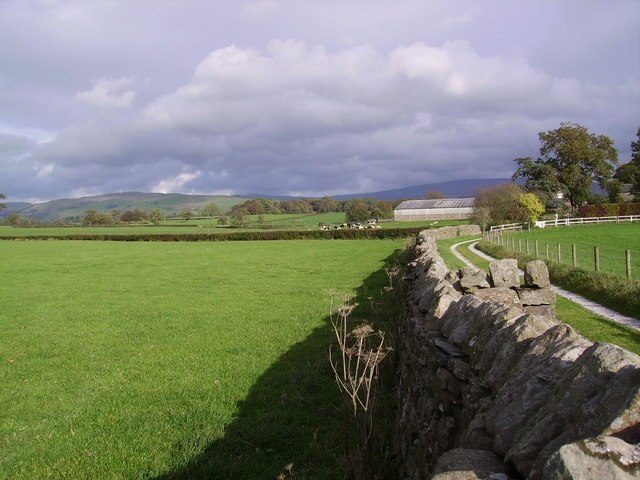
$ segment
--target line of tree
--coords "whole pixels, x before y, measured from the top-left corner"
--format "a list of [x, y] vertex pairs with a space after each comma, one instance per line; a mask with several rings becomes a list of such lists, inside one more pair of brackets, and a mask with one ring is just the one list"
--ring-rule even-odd
[[0, 218], [0, 225], [6, 225], [16, 227], [31, 227], [54, 226], [60, 226], [64, 223], [61, 221], [45, 222], [35, 219], [30, 218], [23, 216], [16, 212], [11, 212], [4, 218]]
[[338, 201], [328, 196], [317, 199], [301, 199], [280, 201], [261, 198], [251, 199], [232, 207], [228, 213], [230, 216], [237, 215], [291, 214], [305, 214], [339, 212], [346, 212], [348, 221], [362, 221], [372, 218], [391, 218], [393, 214], [393, 209], [399, 202], [384, 201], [373, 199], [357, 199]]
[[[337, 201], [327, 196], [319, 199], [274, 200], [261, 198], [251, 199], [235, 205], [225, 213], [216, 203], [212, 202], [195, 211], [190, 208], [183, 208], [179, 213], [179, 217], [187, 221], [195, 216], [208, 217], [218, 217], [220, 225], [243, 226], [247, 223], [244, 218], [248, 215], [283, 214], [298, 214], [302, 215], [318, 213], [344, 212], [348, 222], [360, 222], [370, 219], [391, 218], [393, 214], [393, 209], [398, 202], [384, 201], [373, 199], [357, 199], [342, 201]], [[123, 223], [149, 223], [158, 224], [165, 220], [164, 214], [159, 208], [148, 212], [138, 209], [122, 211], [115, 209], [108, 213], [102, 212], [95, 209], [91, 209], [86, 211], [81, 220], [82, 224], [88, 226], [100, 226], [115, 225]]]
[[102, 226], [115, 225], [123, 223], [149, 223], [158, 224], [165, 220], [165, 215], [160, 209], [156, 208], [148, 212], [138, 209], [128, 210], [122, 211], [115, 209], [108, 213], [104, 213], [94, 209], [87, 210], [81, 220], [82, 225], [89, 226]]

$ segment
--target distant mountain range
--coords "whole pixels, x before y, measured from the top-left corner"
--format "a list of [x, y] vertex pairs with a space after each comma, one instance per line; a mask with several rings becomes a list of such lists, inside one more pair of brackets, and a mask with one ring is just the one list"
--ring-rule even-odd
[[175, 193], [168, 194], [135, 192], [122, 192], [89, 197], [55, 200], [34, 204], [19, 202], [4, 202], [7, 208], [0, 211], [0, 216], [6, 217], [10, 212], [16, 212], [23, 216], [35, 219], [49, 221], [58, 219], [74, 221], [80, 219], [88, 209], [93, 209], [103, 212], [110, 212], [115, 209], [122, 211], [136, 209], [148, 211], [158, 208], [169, 215], [178, 214], [182, 209], [187, 208], [197, 210], [208, 203], [215, 202], [222, 210], [227, 210], [234, 205], [245, 201], [248, 197], [208, 195], [191, 195]]
[[488, 179], [465, 179], [438, 183], [418, 185], [397, 189], [375, 192], [332, 196], [337, 200], [346, 200], [354, 198], [374, 198], [381, 200], [417, 199], [424, 198], [425, 193], [436, 191], [441, 193], [448, 198], [455, 198], [474, 197], [475, 193], [478, 189], [491, 187], [499, 184], [511, 182], [511, 178], [492, 178]]
[[[184, 208], [198, 209], [210, 202], [214, 202], [224, 211], [250, 198], [269, 198], [279, 200], [302, 198], [288, 196], [255, 194], [235, 196], [170, 194], [134, 192], [122, 192], [89, 197], [54, 200], [36, 204], [21, 202], [4, 202], [7, 208], [0, 211], [0, 216], [5, 217], [10, 213], [15, 212], [30, 218], [48, 221], [58, 219], [74, 221], [80, 219], [86, 210], [93, 209], [103, 212], [109, 212], [115, 209], [122, 211], [136, 208], [147, 211], [158, 207], [168, 215], [177, 214]], [[464, 197], [473, 197], [476, 190], [512, 181], [508, 178], [493, 178], [491, 179], [466, 179], [440, 183], [417, 185], [399, 189], [332, 196], [337, 200], [347, 200], [357, 198], [374, 198], [380, 200], [421, 199], [429, 191], [437, 191], [449, 198]]]

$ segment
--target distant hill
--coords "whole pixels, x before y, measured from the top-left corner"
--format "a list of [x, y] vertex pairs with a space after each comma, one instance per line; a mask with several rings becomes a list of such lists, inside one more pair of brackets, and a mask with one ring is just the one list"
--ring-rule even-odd
[[338, 200], [345, 200], [355, 198], [374, 198], [380, 200], [417, 199], [423, 198], [424, 194], [431, 191], [437, 191], [443, 193], [446, 197], [451, 198], [473, 197], [476, 191], [481, 188], [491, 187], [499, 184], [512, 182], [510, 178], [492, 178], [488, 179], [466, 179], [437, 183], [418, 185], [397, 189], [374, 192], [342, 195], [332, 197]]
[[14, 212], [19, 213], [27, 208], [32, 206], [32, 204], [27, 202], [10, 202], [2, 201], [7, 208], [0, 210], [0, 217], [7, 217], [10, 213]]
[[[123, 211], [137, 208], [146, 211], [159, 208], [169, 215], [177, 214], [184, 208], [198, 209], [210, 202], [214, 202], [225, 212], [234, 205], [245, 201], [250, 198], [267, 198], [277, 200], [299, 199], [300, 197], [277, 195], [251, 194], [235, 196], [191, 195], [176, 193], [165, 194], [159, 193], [124, 192], [88, 197], [54, 200], [37, 204], [22, 202], [3, 202], [8, 207], [0, 212], [0, 217], [5, 217], [13, 211], [27, 217], [48, 221], [59, 219], [74, 221], [80, 219], [86, 210], [93, 209], [103, 212], [109, 212], [115, 209]], [[390, 190], [339, 195], [331, 196], [337, 200], [347, 200], [357, 198], [372, 198], [380, 200], [422, 199], [427, 192], [437, 191], [449, 198], [473, 197], [478, 189], [491, 187], [503, 183], [511, 182], [511, 178], [492, 178], [488, 179], [466, 179], [437, 183], [425, 184]], [[602, 195], [602, 191], [594, 184], [593, 192]]]
[[[476, 191], [481, 188], [491, 187], [499, 184], [512, 182], [511, 178], [492, 178], [490, 179], [467, 179], [436, 183], [411, 186], [398, 189], [370, 192], [336, 195], [332, 195], [332, 198], [339, 200], [346, 200], [360, 198], [371, 198], [382, 200], [421, 199], [425, 193], [432, 191], [438, 191], [442, 193], [447, 197], [452, 198], [473, 197]], [[242, 196], [250, 198], [268, 198], [276, 200], [287, 200], [305, 198], [298, 196], [268, 195], [264, 194], [248, 194]]]
[[[208, 203], [215, 202], [221, 209], [226, 211], [234, 205], [246, 201], [245, 197], [231, 196], [190, 195], [176, 193], [166, 194], [158, 193], [124, 192], [88, 197], [54, 200], [37, 204], [22, 204], [5, 202], [8, 208], [0, 212], [4, 216], [13, 211], [30, 218], [49, 221], [57, 219], [70, 220], [78, 220], [89, 209], [95, 209], [101, 212], [109, 212], [115, 209], [122, 211], [126, 210], [137, 209], [148, 211], [158, 207], [168, 215], [177, 214], [184, 208], [190, 208], [196, 210]], [[24, 205], [24, 208], [16, 208], [15, 205]]]

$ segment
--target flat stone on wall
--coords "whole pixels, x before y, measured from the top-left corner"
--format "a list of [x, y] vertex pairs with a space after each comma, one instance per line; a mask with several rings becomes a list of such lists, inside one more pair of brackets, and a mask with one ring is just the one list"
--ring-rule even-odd
[[534, 260], [529, 262], [525, 265], [524, 274], [525, 286], [530, 287], [544, 288], [550, 286], [550, 283], [548, 269], [545, 263], [541, 260]]
[[517, 261], [516, 259], [503, 259], [490, 262], [489, 269], [492, 283], [494, 287], [498, 287], [515, 288], [520, 286], [520, 282]]

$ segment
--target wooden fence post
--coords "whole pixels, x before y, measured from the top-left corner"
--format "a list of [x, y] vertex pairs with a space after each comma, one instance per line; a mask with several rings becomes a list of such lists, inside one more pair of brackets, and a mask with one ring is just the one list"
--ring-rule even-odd
[[600, 263], [599, 252], [599, 248], [596, 244], [596, 246], [594, 246], [594, 263], [595, 271], [598, 272], [600, 271]]
[[577, 267], [577, 254], [576, 245], [574, 244], [572, 244], [572, 256], [573, 266], [574, 268]]
[[626, 264], [626, 276], [628, 280], [631, 280], [631, 251], [629, 250], [625, 250]]
[[538, 240], [535, 240], [535, 256], [536, 258], [539, 257], [539, 249]]
[[549, 259], [549, 243], [545, 242], [545, 258], [548, 259]]
[[518, 242], [518, 252], [522, 252], [522, 241], [519, 237]]
[[561, 263], [561, 245], [559, 242], [557, 245], [557, 262], [560, 263]]
[[526, 239], [526, 254], [528, 255], [530, 254], [529, 239]]

